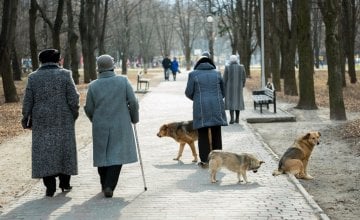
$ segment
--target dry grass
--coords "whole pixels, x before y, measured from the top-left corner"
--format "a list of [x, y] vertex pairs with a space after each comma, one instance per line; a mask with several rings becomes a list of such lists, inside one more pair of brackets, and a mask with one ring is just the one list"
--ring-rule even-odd
[[[0, 144], [7, 140], [11, 138], [19, 135], [27, 131], [21, 127], [21, 120], [22, 116], [21, 112], [22, 106], [22, 102], [14, 103], [5, 103], [2, 80], [0, 77]], [[162, 69], [150, 69], [144, 77], [152, 79], [150, 86], [156, 86], [157, 82], [158, 84], [160, 80], [156, 80], [158, 74], [162, 74]], [[26, 84], [26, 77], [21, 81], [16, 81], [15, 85], [17, 89], [17, 93], [22, 101]], [[82, 107], [85, 101], [86, 95], [87, 84], [82, 83], [76, 86], [80, 93], [80, 103]], [[134, 69], [130, 69], [127, 76], [132, 85], [136, 86], [137, 74], [138, 70]]]
[[[323, 70], [316, 70], [314, 75], [315, 97], [316, 103], [318, 107], [322, 107], [329, 108], [329, 94], [327, 83], [327, 71]], [[360, 83], [352, 84], [349, 83], [348, 75], [346, 75], [347, 85], [343, 90], [343, 96], [344, 100], [345, 108], [347, 112], [360, 112]], [[344, 138], [360, 138], [360, 118], [355, 120], [350, 121], [345, 124], [339, 129], [341, 132]], [[260, 70], [255, 70], [251, 72], [251, 78], [247, 79], [246, 86], [250, 91], [254, 90], [259, 89], [260, 81]], [[296, 103], [298, 102], [298, 96], [290, 96], [284, 95], [283, 91], [279, 91], [281, 92], [277, 92], [277, 97], [281, 102]], [[360, 73], [357, 71], [357, 79], [360, 80]]]

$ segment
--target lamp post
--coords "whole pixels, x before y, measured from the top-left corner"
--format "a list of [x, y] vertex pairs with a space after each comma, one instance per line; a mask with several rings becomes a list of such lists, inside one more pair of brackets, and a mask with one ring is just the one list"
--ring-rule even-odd
[[206, 19], [209, 26], [209, 49], [210, 57], [213, 61], [214, 59], [214, 42], [213, 25], [214, 20], [213, 17], [210, 15]]

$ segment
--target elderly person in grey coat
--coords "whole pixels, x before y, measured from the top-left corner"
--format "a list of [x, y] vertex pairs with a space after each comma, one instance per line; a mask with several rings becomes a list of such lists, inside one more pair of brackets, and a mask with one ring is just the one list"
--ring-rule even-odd
[[32, 178], [42, 178], [46, 189], [46, 196], [52, 197], [56, 190], [56, 177], [58, 176], [60, 181], [59, 186], [62, 191], [68, 191], [72, 188], [70, 185], [70, 176], [78, 174], [77, 161], [77, 155], [75, 133], [75, 121], [78, 117], [79, 103], [79, 94], [73, 81], [71, 71], [59, 67], [60, 53], [57, 49], [46, 49], [39, 53], [40, 68], [29, 75], [24, 98], [22, 112], [23, 117], [22, 122], [22, 126], [28, 129], [32, 129]]
[[[193, 128], [198, 130], [198, 141], [199, 155], [201, 162], [198, 163], [202, 168], [206, 168], [208, 165], [208, 155], [211, 150], [222, 149], [221, 126], [226, 126], [227, 124], [223, 98], [225, 94], [223, 80], [219, 71], [217, 71], [213, 62], [207, 55], [200, 57], [200, 58], [195, 65], [194, 69], [189, 75], [185, 92], [186, 96], [193, 101]], [[211, 134], [209, 137], [209, 131], [210, 130]], [[209, 139], [211, 136], [211, 143]]]
[[93, 165], [98, 168], [98, 172], [102, 189], [104, 193], [105, 197], [112, 197], [115, 188], [117, 184], [121, 169], [123, 164], [133, 163], [137, 161], [136, 147], [132, 125], [139, 121], [139, 106], [132, 87], [127, 78], [122, 76], [117, 76], [114, 71], [114, 59], [109, 55], [102, 55], [97, 58], [97, 64], [99, 75], [98, 79], [90, 83], [88, 90], [86, 99], [85, 112], [92, 123], [93, 145]]
[[[223, 76], [225, 87], [225, 109], [230, 111], [230, 124], [239, 123], [240, 110], [244, 110], [244, 106], [243, 87], [245, 86], [246, 78], [246, 74], [244, 66], [239, 64], [237, 61], [237, 55], [230, 55], [230, 64], [225, 67], [225, 71]], [[234, 121], [234, 111], [236, 116]]]

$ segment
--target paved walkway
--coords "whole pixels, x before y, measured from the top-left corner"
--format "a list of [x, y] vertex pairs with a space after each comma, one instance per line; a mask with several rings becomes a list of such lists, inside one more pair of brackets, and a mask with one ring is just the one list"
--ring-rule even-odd
[[223, 136], [223, 150], [241, 153], [242, 152], [254, 153], [259, 158], [266, 161], [256, 174], [248, 172], [248, 179], [253, 182], [249, 184], [238, 184], [236, 174], [223, 169], [218, 174], [219, 183], [211, 184], [208, 171], [200, 168], [192, 162], [191, 149], [186, 147], [181, 162], [171, 160], [176, 156], [178, 149], [178, 144], [170, 138], [158, 138], [156, 134], [160, 126], [164, 123], [175, 121], [188, 120], [192, 118], [192, 102], [185, 97], [184, 92], [187, 78], [187, 74], [183, 73], [178, 75], [178, 81], [161, 82], [158, 87], [151, 87], [151, 91], [142, 98], [140, 104], [140, 122], [136, 125], [138, 134], [146, 181], [147, 191], [145, 191], [142, 177], [140, 164], [136, 163], [123, 166], [118, 185], [112, 199], [106, 199], [100, 191], [100, 185], [97, 171], [92, 164], [91, 126], [83, 111], [77, 123], [77, 134], [79, 166], [79, 175], [72, 177], [73, 191], [66, 193], [62, 193], [58, 190], [53, 198], [44, 197], [45, 189], [41, 181], [37, 184], [26, 194], [10, 205], [1, 215], [0, 219], [142, 219], [280, 219], [327, 219], [327, 217], [301, 186], [295, 178], [284, 175], [274, 177], [270, 174], [277, 166], [277, 160], [258, 135], [254, 133], [244, 116], [255, 114], [247, 93], [246, 112], [241, 113], [242, 119], [240, 124], [230, 125], [222, 128]]

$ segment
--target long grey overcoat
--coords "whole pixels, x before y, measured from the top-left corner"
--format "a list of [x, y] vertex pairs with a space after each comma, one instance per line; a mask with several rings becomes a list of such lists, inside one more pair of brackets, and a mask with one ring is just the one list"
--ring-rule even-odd
[[77, 155], [75, 133], [75, 121], [78, 116], [79, 104], [79, 95], [69, 70], [61, 68], [56, 63], [45, 63], [37, 70], [29, 75], [24, 98], [22, 111], [23, 117], [23, 123], [28, 117], [32, 117], [32, 178], [40, 178], [61, 173], [69, 175], [74, 175], [78, 174], [77, 161]]
[[236, 62], [231, 62], [227, 67], [226, 65], [223, 77], [223, 78], [225, 86], [225, 109], [228, 110], [244, 110], [245, 108], [243, 94], [243, 87], [245, 86], [246, 78], [246, 74], [244, 66], [239, 64], [235, 61]]
[[139, 106], [132, 87], [127, 78], [122, 76], [116, 76], [113, 71], [100, 72], [98, 79], [90, 83], [87, 94], [85, 109], [86, 114], [92, 123], [93, 143], [93, 166], [100, 167], [131, 163], [137, 161], [137, 155], [134, 135], [132, 127], [132, 123], [137, 123], [139, 120]]
[[223, 98], [224, 98], [224, 86], [222, 77], [220, 72], [216, 71], [215, 67], [208, 63], [202, 63], [198, 65], [193, 71], [189, 73], [189, 75], [185, 92], [186, 97], [187, 97], [193, 101], [193, 125], [194, 129], [206, 127], [217, 126], [226, 126], [227, 124]]

